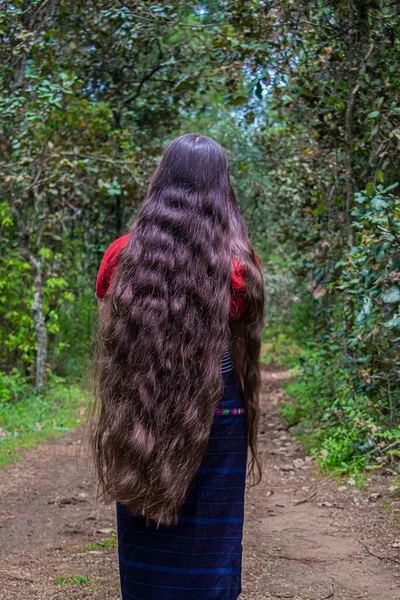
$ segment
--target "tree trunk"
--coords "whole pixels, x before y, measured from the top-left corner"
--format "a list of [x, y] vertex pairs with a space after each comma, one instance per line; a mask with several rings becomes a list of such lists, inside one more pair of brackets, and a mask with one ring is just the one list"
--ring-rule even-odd
[[349, 69], [349, 73], [347, 81], [347, 105], [345, 115], [345, 183], [346, 193], [345, 214], [348, 242], [349, 246], [355, 246], [355, 237], [353, 228], [351, 211], [353, 206], [354, 196], [354, 186], [353, 163], [352, 147], [353, 135], [353, 126], [355, 102], [358, 89], [357, 80], [358, 75], [354, 67], [355, 23], [354, 8], [352, 4], [352, 0], [348, 0], [348, 12], [349, 16], [348, 21], [349, 28], [347, 44], [347, 62]]
[[36, 359], [35, 387], [36, 392], [40, 392], [44, 389], [46, 382], [47, 345], [47, 335], [45, 323], [43, 299], [42, 262], [31, 255], [30, 258], [30, 263], [34, 271], [34, 300], [32, 308], [34, 325], [35, 327], [37, 348]]

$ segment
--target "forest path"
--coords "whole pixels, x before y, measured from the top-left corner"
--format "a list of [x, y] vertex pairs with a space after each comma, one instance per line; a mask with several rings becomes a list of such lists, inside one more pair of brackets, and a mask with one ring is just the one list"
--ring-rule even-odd
[[[286, 599], [299, 600], [400, 600], [400, 498], [391, 485], [391, 474], [375, 475], [367, 490], [359, 490], [350, 485], [340, 486], [317, 474], [311, 460], [303, 455], [299, 446], [282, 425], [277, 406], [282, 397], [282, 382], [289, 376], [285, 370], [270, 366], [263, 369], [262, 412], [260, 442], [264, 463], [264, 478], [260, 485], [247, 491], [242, 600]], [[45, 443], [35, 449], [23, 452], [23, 460], [0, 472], [0, 600], [74, 600], [119, 598], [114, 508], [96, 504], [93, 474], [82, 450], [84, 431], [78, 429], [62, 438]]]

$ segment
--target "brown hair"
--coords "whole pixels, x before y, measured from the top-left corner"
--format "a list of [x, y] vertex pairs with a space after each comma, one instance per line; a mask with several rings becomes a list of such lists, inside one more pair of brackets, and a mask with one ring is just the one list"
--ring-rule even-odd
[[199, 466], [206, 449], [215, 410], [222, 394], [221, 355], [231, 322], [229, 316], [230, 281], [233, 256], [246, 265], [246, 310], [238, 322], [243, 332], [245, 348], [242, 376], [248, 425], [249, 444], [252, 455], [250, 472], [260, 472], [257, 447], [260, 336], [262, 327], [264, 298], [263, 282], [229, 178], [226, 155], [222, 147], [209, 137], [188, 133], [169, 143], [150, 183], [146, 200], [132, 226], [128, 244], [121, 254], [120, 263], [99, 327], [96, 359], [97, 385], [96, 402], [97, 412], [92, 434], [92, 443], [100, 486], [106, 501], [115, 500], [150, 521], [167, 525], [176, 522], [189, 485]]

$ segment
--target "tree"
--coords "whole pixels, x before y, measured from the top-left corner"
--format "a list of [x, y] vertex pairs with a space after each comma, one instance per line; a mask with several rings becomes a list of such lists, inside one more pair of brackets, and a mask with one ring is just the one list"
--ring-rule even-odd
[[[81, 291], [73, 283], [77, 255], [90, 256], [87, 266], [93, 270], [105, 240], [120, 234], [130, 213], [135, 210], [144, 195], [145, 185], [166, 137], [177, 132], [182, 116], [206, 111], [217, 93], [228, 103], [237, 104], [245, 99], [241, 95], [244, 77], [243, 65], [248, 59], [248, 49], [235, 32], [243, 28], [240, 15], [244, 3], [222, 4], [227, 12], [213, 12], [213, 4], [171, 2], [166, 4], [109, 1], [69, 3], [64, 0], [46, 0], [31, 2], [20, 0], [12, 3], [5, 2], [0, 5], [1, 43], [0, 55], [1, 169], [3, 175], [1, 191], [13, 220], [12, 237], [3, 239], [3, 247], [23, 254], [21, 260], [30, 266], [26, 279], [28, 289], [33, 288], [33, 298], [30, 306], [36, 340], [36, 389], [41, 390], [45, 386], [48, 351], [48, 325], [56, 334], [62, 306]], [[252, 10], [247, 14], [255, 29], [257, 11]], [[44, 289], [50, 286], [54, 295], [46, 301]], [[8, 335], [8, 347], [14, 337]]]

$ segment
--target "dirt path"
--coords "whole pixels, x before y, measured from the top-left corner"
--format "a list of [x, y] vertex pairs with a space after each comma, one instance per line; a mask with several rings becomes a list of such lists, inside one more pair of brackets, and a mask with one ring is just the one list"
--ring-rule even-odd
[[[276, 406], [282, 396], [281, 385], [287, 374], [284, 370], [270, 368], [263, 371], [263, 415], [260, 435], [264, 461], [265, 475], [262, 483], [248, 492], [244, 547], [243, 600], [281, 599], [306, 600], [400, 600], [400, 496], [392, 487], [390, 474], [375, 476], [368, 489], [360, 491], [351, 485], [339, 486], [316, 474], [312, 461], [303, 455], [281, 423]], [[95, 488], [90, 468], [79, 449], [82, 445], [83, 431], [78, 431], [24, 453], [24, 460], [0, 472], [0, 600], [73, 600], [119, 598], [114, 515], [114, 507], [104, 507], [95, 502]]]

